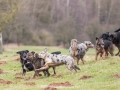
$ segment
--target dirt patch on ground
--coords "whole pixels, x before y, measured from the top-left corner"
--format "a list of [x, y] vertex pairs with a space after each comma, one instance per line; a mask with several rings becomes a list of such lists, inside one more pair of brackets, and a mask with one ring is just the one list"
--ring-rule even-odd
[[20, 61], [20, 58], [17, 58], [12, 61]]
[[22, 74], [23, 73], [19, 72], [15, 74], [15, 76], [22, 75]]
[[26, 82], [23, 84], [33, 86], [35, 85], [35, 82]]
[[47, 87], [45, 88], [41, 89], [43, 90], [57, 90], [57, 88], [51, 87]]
[[3, 84], [12, 84], [12, 82], [10, 81], [5, 80], [1, 79], [0, 78], [0, 83]]
[[1, 68], [0, 70], [0, 74], [4, 73], [3, 72]]
[[7, 55], [3, 57], [9, 57]]
[[68, 82], [60, 83], [52, 83], [50, 84], [46, 87], [41, 90], [57, 90], [57, 87], [61, 87], [59, 86], [66, 87], [70, 87], [74, 85], [70, 84], [70, 82], [66, 81]]
[[53, 87], [66, 86], [74, 86], [72, 85], [67, 81], [68, 82], [62, 83], [53, 83], [49, 84], [49, 87]]
[[87, 76], [86, 75], [82, 76], [79, 80], [85, 80], [83, 79], [94, 78], [91, 76]]
[[111, 75], [111, 77], [116, 78], [120, 78], [120, 74], [113, 74], [115, 75]]
[[0, 68], [0, 74], [7, 74], [9, 72], [3, 72], [2, 68], [1, 70]]
[[20, 82], [21, 82], [21, 81], [17, 79], [17, 80], [14, 81], [14, 84], [16, 84]]
[[19, 79], [24, 79], [24, 78], [20, 76], [17, 76], [14, 78]]
[[6, 61], [0, 61], [0, 65], [2, 65], [6, 64]]
[[110, 62], [110, 65], [117, 64], [114, 62]]
[[63, 77], [60, 75], [55, 75], [51, 77], [58, 78]]

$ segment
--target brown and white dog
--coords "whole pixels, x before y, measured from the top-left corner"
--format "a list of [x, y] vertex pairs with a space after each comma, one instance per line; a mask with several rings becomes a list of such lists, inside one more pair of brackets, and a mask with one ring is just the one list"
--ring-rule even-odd
[[100, 57], [102, 57], [103, 61], [107, 55], [108, 57], [108, 53], [110, 53], [112, 57], [114, 54], [113, 53], [114, 49], [113, 44], [112, 42], [108, 40], [103, 40], [102, 38], [98, 39], [100, 38], [96, 38], [96, 55], [95, 59], [96, 61], [98, 56], [100, 53]]
[[60, 53], [60, 55], [48, 53], [46, 48], [45, 50], [39, 53], [39, 58], [41, 58], [45, 60], [45, 65], [39, 69], [35, 69], [38, 71], [40, 71], [48, 69], [50, 67], [57, 66], [65, 64], [68, 70], [69, 70], [73, 73], [76, 71], [78, 70], [76, 69], [81, 70], [74, 64], [74, 60], [71, 56], [65, 55], [61, 55]]
[[79, 45], [77, 39], [72, 39], [71, 41], [71, 45], [69, 49], [70, 54], [76, 61], [77, 59], [77, 64], [79, 64], [79, 60], [81, 59], [83, 64], [84, 64], [84, 57], [86, 53], [86, 50], [87, 52], [89, 48], [93, 48], [95, 46], [89, 41], [84, 41], [84, 43], [80, 43]]

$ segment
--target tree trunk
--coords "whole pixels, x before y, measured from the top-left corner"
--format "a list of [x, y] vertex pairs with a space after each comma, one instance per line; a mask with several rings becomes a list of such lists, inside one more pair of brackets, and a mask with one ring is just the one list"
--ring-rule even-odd
[[2, 38], [2, 32], [0, 32], [0, 53], [1, 55], [3, 51], [3, 47]]

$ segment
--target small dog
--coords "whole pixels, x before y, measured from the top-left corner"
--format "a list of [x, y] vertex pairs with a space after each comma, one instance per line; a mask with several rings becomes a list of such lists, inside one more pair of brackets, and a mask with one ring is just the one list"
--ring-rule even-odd
[[47, 49], [45, 49], [45, 50], [39, 53], [39, 58], [41, 58], [45, 60], [45, 64], [44, 67], [40, 68], [41, 69], [36, 69], [36, 71], [40, 71], [48, 69], [50, 67], [58, 66], [61, 65], [65, 64], [68, 69], [73, 73], [75, 73], [73, 72], [78, 70], [76, 69], [81, 70], [75, 65], [74, 64], [74, 60], [71, 56], [63, 55], [59, 54], [61, 55], [53, 54], [51, 54], [47, 52]]
[[84, 43], [78, 44], [78, 43], [77, 39], [72, 39], [71, 41], [71, 45], [69, 49], [70, 54], [76, 61], [77, 59], [77, 64], [79, 64], [79, 60], [81, 59], [83, 64], [84, 64], [84, 57], [86, 53], [86, 50], [87, 52], [89, 48], [93, 48], [95, 46], [89, 41], [84, 41]]
[[20, 61], [22, 66], [22, 70], [23, 70], [22, 76], [25, 76], [26, 72], [31, 71], [35, 70], [34, 69], [33, 65], [31, 63], [27, 63], [26, 56], [29, 51], [27, 50], [21, 50], [23, 51], [19, 51], [16, 53], [20, 55]]
[[108, 51], [111, 55], [111, 56], [115, 55], [113, 53], [114, 49], [113, 44], [112, 42], [108, 40], [104, 40], [102, 39], [96, 38], [96, 55], [95, 59], [96, 61], [99, 54], [100, 52], [100, 57], [102, 57], [103, 61], [107, 55], [108, 57]]

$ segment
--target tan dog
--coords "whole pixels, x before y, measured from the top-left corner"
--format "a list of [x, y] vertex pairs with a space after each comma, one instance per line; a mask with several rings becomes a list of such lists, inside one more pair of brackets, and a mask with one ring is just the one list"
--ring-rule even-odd
[[100, 57], [104, 60], [107, 55], [108, 57], [108, 53], [110, 53], [112, 57], [114, 55], [113, 52], [114, 50], [113, 43], [110, 41], [97, 38], [96, 39], [96, 55], [95, 59], [96, 61], [98, 56], [100, 53]]

